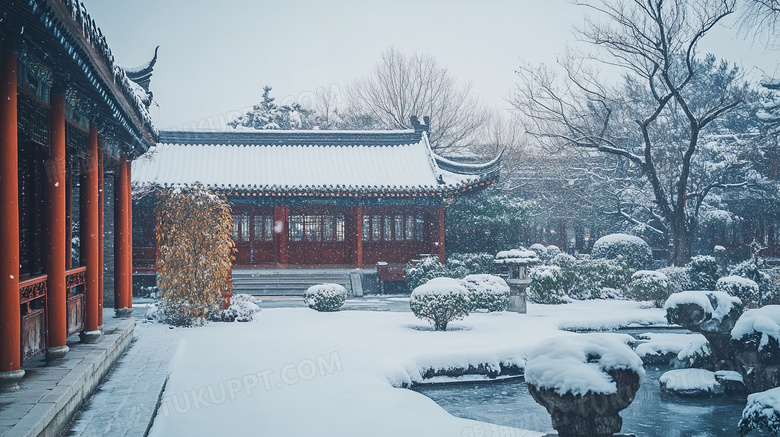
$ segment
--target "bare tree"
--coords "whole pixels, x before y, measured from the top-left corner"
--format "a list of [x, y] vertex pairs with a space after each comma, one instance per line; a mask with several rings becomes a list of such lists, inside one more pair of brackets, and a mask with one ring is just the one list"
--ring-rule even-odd
[[767, 46], [775, 45], [778, 40], [778, 27], [780, 24], [780, 0], [741, 0], [738, 23], [740, 31], [747, 36], [760, 41]]
[[366, 114], [379, 121], [386, 129], [411, 129], [410, 116], [430, 116], [430, 139], [434, 148], [439, 152], [448, 152], [467, 144], [477, 129], [485, 122], [485, 116], [480, 103], [473, 97], [469, 86], [458, 86], [454, 77], [431, 56], [414, 53], [408, 55], [394, 48], [389, 48], [383, 54], [371, 77], [355, 80], [347, 91], [348, 111]]
[[[691, 173], [702, 138], [714, 122], [741, 104], [744, 87], [740, 77], [701, 61], [697, 54], [697, 45], [715, 26], [734, 11], [735, 0], [604, 0], [577, 2], [595, 13], [598, 18], [588, 18], [578, 34], [581, 40], [598, 48], [594, 54], [570, 52], [560, 61], [564, 74], [561, 79], [550, 69], [523, 68], [518, 72], [521, 82], [513, 102], [527, 119], [535, 134], [547, 143], [597, 151], [621, 158], [637, 168], [646, 180], [646, 192], [652, 194], [653, 212], [666, 229], [672, 246], [672, 263], [680, 266], [689, 260], [700, 207], [711, 190], [732, 185], [722, 178], [716, 178], [707, 185], [690, 188]], [[620, 85], [612, 85], [597, 74], [590, 61], [620, 72], [624, 80]], [[704, 97], [692, 91], [696, 81], [703, 85], [697, 90], [707, 90]]]

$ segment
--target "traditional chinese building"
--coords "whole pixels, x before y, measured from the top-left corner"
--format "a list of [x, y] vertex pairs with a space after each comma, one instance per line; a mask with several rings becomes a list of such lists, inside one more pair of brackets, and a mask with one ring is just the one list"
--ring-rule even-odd
[[[48, 360], [63, 357], [69, 350], [65, 339], [78, 332], [84, 342], [95, 342], [101, 334], [104, 280], [113, 286], [113, 304], [119, 315], [128, 315], [131, 302], [130, 162], [156, 142], [156, 134], [147, 111], [151, 96], [147, 89], [154, 62], [130, 71], [117, 67], [107, 42], [81, 3], [74, 0], [43, 0], [12, 2], [3, 0], [0, 12], [0, 196], [0, 354], [0, 391], [19, 390], [18, 382], [23, 376], [22, 363], [43, 352]], [[104, 278], [104, 242], [107, 228], [113, 231], [116, 249], [111, 251], [113, 277]], [[112, 220], [104, 219], [109, 211]]]
[[[153, 193], [160, 189], [169, 189], [199, 182], [214, 191], [226, 195], [232, 205], [237, 253], [234, 266], [238, 268], [279, 267], [352, 267], [401, 265], [423, 254], [435, 254], [444, 259], [444, 207], [447, 199], [485, 188], [498, 177], [499, 158], [483, 164], [461, 164], [442, 158], [433, 152], [428, 141], [427, 126], [417, 123], [418, 129], [398, 131], [289, 131], [160, 132], [160, 143], [148, 158], [133, 162], [133, 191]], [[148, 195], [135, 202], [134, 272], [153, 271], [155, 259], [154, 226], [154, 195]], [[382, 269], [387, 276], [393, 270]]]

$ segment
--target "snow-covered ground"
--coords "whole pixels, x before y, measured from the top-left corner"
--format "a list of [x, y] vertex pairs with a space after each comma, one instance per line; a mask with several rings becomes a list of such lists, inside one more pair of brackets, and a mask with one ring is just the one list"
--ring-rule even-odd
[[[523, 315], [508, 312], [472, 314], [461, 321], [451, 323], [447, 332], [437, 332], [409, 312], [347, 311], [323, 313], [301, 308], [263, 309], [250, 323], [212, 323], [204, 327], [185, 330], [180, 347], [171, 363], [170, 376], [159, 411], [151, 431], [150, 436], [190, 435], [355, 436], [445, 436], [494, 435], [495, 426], [453, 417], [430, 399], [413, 391], [396, 387], [422, 380], [421, 374], [429, 369], [476, 366], [497, 367], [500, 363], [524, 365], [526, 354], [541, 342], [558, 335], [579, 335], [561, 329], [611, 329], [623, 326], [666, 323], [663, 310], [643, 307], [631, 301], [587, 301], [561, 305], [529, 305], [529, 314]], [[504, 429], [500, 435], [537, 436], [542, 434], [529, 431]]]

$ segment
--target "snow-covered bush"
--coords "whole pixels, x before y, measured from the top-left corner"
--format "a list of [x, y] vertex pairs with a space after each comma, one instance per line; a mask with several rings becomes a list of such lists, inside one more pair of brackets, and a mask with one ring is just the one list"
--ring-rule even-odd
[[752, 258], [734, 266], [730, 270], [730, 275], [740, 276], [754, 281], [759, 286], [759, 297], [758, 304], [763, 305], [774, 303], [779, 303], [780, 293], [780, 278], [773, 279], [772, 271], [768, 269], [763, 269], [759, 267], [756, 258]]
[[552, 259], [556, 256], [562, 253], [561, 249], [554, 245], [549, 245], [546, 247], [547, 251], [547, 255], [548, 259]]
[[157, 206], [157, 219], [156, 238], [158, 250], [157, 263], [158, 274], [160, 316], [164, 322], [178, 326], [186, 326], [205, 323], [211, 313], [219, 310], [223, 304], [222, 291], [230, 291], [231, 285], [230, 278], [234, 245], [232, 238], [233, 225], [230, 205], [224, 196], [213, 194], [199, 183], [191, 187], [174, 190], [161, 194]]
[[471, 309], [485, 309], [491, 312], [496, 311], [502, 311], [506, 309], [509, 301], [510, 289], [506, 282], [501, 278], [497, 276], [485, 274], [479, 274], [477, 275], [468, 275], [460, 282], [468, 289], [471, 305]]
[[616, 233], [604, 236], [598, 239], [594, 244], [591, 254], [592, 258], [600, 258], [615, 259], [620, 256], [624, 258], [629, 267], [633, 269], [645, 269], [651, 267], [653, 262], [651, 247], [642, 238], [625, 234]]
[[255, 303], [255, 299], [253, 296], [246, 294], [232, 294], [229, 307], [224, 309], [219, 310], [210, 315], [210, 320], [215, 321], [231, 322], [235, 321], [242, 322], [248, 322], [253, 320], [254, 314], [260, 311], [260, 307]]
[[539, 266], [532, 269], [529, 276], [531, 281], [528, 287], [528, 296], [530, 300], [537, 303], [550, 304], [556, 304], [567, 303], [568, 299], [564, 285], [564, 279], [560, 268], [556, 266]]
[[741, 436], [745, 436], [749, 434], [754, 430], [760, 430], [768, 432], [774, 435], [780, 435], [780, 386], [761, 392], [750, 394], [747, 399], [747, 404], [742, 413], [742, 416], [739, 422], [739, 431]]
[[436, 330], [445, 331], [448, 323], [455, 320], [459, 320], [468, 315], [471, 307], [468, 295], [468, 290], [456, 279], [440, 277], [434, 278], [419, 286], [412, 292], [410, 300], [410, 308], [417, 317], [431, 322]]
[[691, 260], [687, 265], [694, 290], [706, 290], [710, 291], [715, 290], [716, 282], [718, 278], [718, 267], [715, 258], [711, 256], [702, 255], [698, 255], [691, 258]]
[[578, 299], [597, 299], [611, 297], [618, 297], [623, 293], [634, 270], [630, 268], [621, 256], [616, 259], [590, 258], [578, 260], [574, 267], [576, 275], [574, 283], [569, 290], [569, 295]]
[[433, 256], [423, 258], [420, 262], [409, 261], [404, 268], [404, 273], [406, 278], [407, 286], [412, 290], [434, 278], [443, 277], [448, 277], [450, 273], [445, 265], [441, 263], [438, 257]]
[[657, 270], [666, 275], [673, 293], [685, 291], [695, 290], [695, 286], [690, 276], [690, 269], [686, 267], [681, 267], [671, 266]]
[[661, 272], [649, 270], [639, 270], [633, 274], [627, 292], [627, 296], [635, 300], [644, 301], [652, 301], [656, 307], [661, 308], [671, 293], [671, 287], [666, 276]]
[[759, 297], [759, 288], [755, 281], [738, 276], [729, 276], [718, 279], [715, 288], [719, 291], [725, 292], [742, 300], [743, 304], [754, 303], [758, 303]]
[[495, 258], [493, 254], [482, 252], [484, 253], [452, 253], [447, 259], [447, 263], [448, 265], [457, 260], [463, 263], [468, 271], [468, 274], [493, 274], [495, 270], [494, 260]]
[[562, 279], [562, 287], [570, 296], [574, 296], [572, 290], [578, 278], [577, 270], [578, 262], [574, 256], [564, 253], [560, 253], [551, 259], [550, 264], [558, 267], [561, 269]]
[[304, 297], [306, 304], [311, 308], [323, 312], [329, 312], [338, 311], [345, 301], [347, 296], [347, 291], [342, 285], [336, 284], [321, 284], [309, 287], [306, 291]]
[[547, 249], [547, 247], [542, 244], [538, 243], [537, 243], [530, 245], [529, 250], [530, 250], [534, 251], [539, 259], [543, 261], [547, 261], [549, 259]]

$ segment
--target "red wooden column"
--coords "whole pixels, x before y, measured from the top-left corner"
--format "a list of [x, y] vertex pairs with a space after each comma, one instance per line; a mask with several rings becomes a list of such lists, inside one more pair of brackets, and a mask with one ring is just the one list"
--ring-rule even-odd
[[0, 321], [0, 392], [19, 391], [18, 381], [23, 377], [24, 372], [21, 368], [21, 322], [19, 284], [19, 239], [18, 194], [18, 149], [17, 126], [17, 58], [15, 52], [4, 49], [0, 55], [0, 206], [0, 245]]
[[81, 249], [83, 264], [87, 266], [86, 274], [85, 307], [85, 330], [81, 334], [81, 341], [87, 343], [93, 343], [97, 341], [101, 334], [98, 328], [98, 294], [100, 289], [99, 278], [102, 267], [99, 263], [99, 204], [98, 181], [99, 175], [97, 126], [93, 123], [90, 127], [87, 145], [87, 157], [85, 165], [85, 172], [81, 189], [82, 193], [81, 239]]
[[126, 173], [127, 169], [126, 162], [126, 155], [122, 153], [114, 186], [115, 199], [114, 208], [114, 254], [115, 258], [114, 281], [114, 303], [115, 315], [118, 317], [125, 317], [130, 314], [127, 310], [128, 280], [129, 271], [128, 254], [129, 242], [128, 235], [127, 204]]
[[363, 237], [363, 210], [362, 206], [355, 207], [355, 246], [356, 268], [361, 269], [363, 268]]
[[284, 206], [274, 205], [274, 237], [276, 241], [277, 253], [277, 260], [278, 264], [283, 265], [287, 264], [287, 242], [288, 234], [289, 206]]
[[437, 250], [432, 253], [438, 253], [441, 263], [445, 263], [445, 243], [444, 245], [445, 235], [444, 223], [445, 207], [441, 206], [437, 208], [438, 224], [437, 235], [437, 240], [435, 246]]
[[98, 326], [103, 327], [103, 306], [104, 284], [104, 246], [105, 242], [104, 227], [104, 162], [103, 145], [102, 141], [98, 141], [98, 198], [99, 208], [98, 223], [99, 253], [98, 255], [100, 268], [99, 275], [98, 310]]
[[132, 210], [131, 168], [131, 160], [125, 160], [125, 175], [126, 179], [125, 184], [126, 229], [127, 233], [127, 291], [125, 305], [128, 310], [128, 314], [132, 313], [133, 301], [132, 303], [133, 281], [133, 271], [132, 250], [133, 246], [132, 237], [132, 225], [133, 221]]
[[45, 269], [47, 276], [47, 307], [46, 311], [48, 330], [46, 360], [52, 360], [64, 357], [70, 349], [66, 346], [67, 332], [67, 313], [66, 264], [66, 242], [65, 238], [66, 216], [66, 208], [65, 191], [66, 187], [65, 164], [65, 97], [63, 93], [52, 93], [49, 129], [50, 145], [49, 160], [46, 165], [47, 175], [47, 184], [46, 235], [47, 249], [45, 253]]

